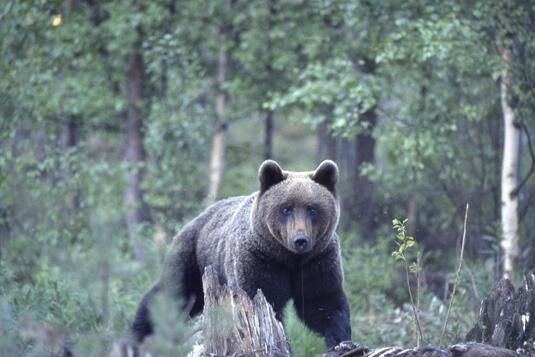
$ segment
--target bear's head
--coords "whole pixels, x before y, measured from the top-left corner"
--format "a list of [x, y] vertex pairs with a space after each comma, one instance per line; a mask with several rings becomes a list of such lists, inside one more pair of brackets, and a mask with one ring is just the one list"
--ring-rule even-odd
[[255, 229], [264, 236], [269, 235], [291, 252], [301, 254], [322, 250], [329, 242], [337, 226], [339, 218], [339, 204], [336, 192], [336, 185], [339, 174], [337, 165], [332, 161], [328, 160], [324, 161], [312, 172], [295, 172], [283, 171], [279, 165], [274, 160], [267, 160], [260, 167], [259, 172], [260, 188], [254, 206], [252, 220]]

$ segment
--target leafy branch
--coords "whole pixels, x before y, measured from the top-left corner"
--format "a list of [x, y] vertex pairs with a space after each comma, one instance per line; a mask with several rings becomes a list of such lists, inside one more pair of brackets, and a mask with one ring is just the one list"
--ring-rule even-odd
[[403, 262], [404, 266], [406, 282], [412, 308], [415, 319], [416, 328], [418, 333], [417, 336], [417, 346], [419, 347], [423, 339], [423, 335], [420, 321], [419, 312], [414, 301], [412, 291], [410, 284], [409, 274], [414, 272], [419, 280], [420, 269], [419, 264], [414, 262], [410, 263], [407, 255], [414, 246], [417, 252], [417, 256], [420, 256], [420, 252], [417, 248], [416, 242], [412, 236], [407, 235], [407, 229], [406, 227], [408, 219], [401, 221], [397, 219], [393, 219], [393, 227], [396, 232], [395, 240], [394, 241], [398, 247], [398, 250], [392, 252], [392, 256], [397, 260], [401, 260]]

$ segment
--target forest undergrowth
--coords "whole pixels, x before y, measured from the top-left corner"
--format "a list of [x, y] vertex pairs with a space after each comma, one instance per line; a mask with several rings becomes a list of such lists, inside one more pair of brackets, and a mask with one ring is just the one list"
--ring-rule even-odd
[[[146, 246], [150, 259], [136, 264], [117, 247], [99, 246], [90, 247], [87, 251], [73, 250], [69, 252], [69, 264], [61, 266], [51, 257], [37, 261], [30, 279], [16, 280], [22, 273], [12, 266], [0, 264], [0, 317], [1, 321], [0, 350], [12, 355], [41, 356], [50, 354], [60, 340], [69, 346], [76, 355], [99, 356], [108, 353], [113, 342], [124, 337], [139, 299], [156, 279], [162, 252], [155, 243]], [[392, 239], [386, 236], [373, 245], [360, 242], [357, 237], [348, 235], [344, 241], [343, 255], [345, 275], [345, 287], [351, 307], [351, 321], [354, 341], [369, 347], [390, 345], [415, 346], [417, 339], [414, 327], [414, 316], [408, 297], [402, 270], [392, 256]], [[446, 344], [459, 341], [474, 323], [482, 296], [493, 284], [485, 266], [466, 264], [462, 272], [446, 335], [442, 342]], [[181, 323], [183, 316], [166, 302], [161, 302], [163, 307], [156, 307], [157, 329], [154, 345], [162, 356], [172, 355], [178, 346], [182, 346], [184, 351], [191, 347], [196, 324], [192, 321]], [[453, 276], [450, 271], [441, 291], [428, 285], [422, 277], [419, 307], [419, 316], [423, 334], [422, 345], [437, 344], [447, 311], [447, 302], [444, 298], [451, 290]], [[325, 351], [325, 345], [321, 338], [308, 330], [298, 319], [290, 302], [285, 314], [285, 326], [295, 356], [314, 356]], [[105, 260], [85, 265], [74, 262], [90, 261], [89, 256], [100, 256]], [[423, 264], [424, 273], [426, 257], [424, 253]]]

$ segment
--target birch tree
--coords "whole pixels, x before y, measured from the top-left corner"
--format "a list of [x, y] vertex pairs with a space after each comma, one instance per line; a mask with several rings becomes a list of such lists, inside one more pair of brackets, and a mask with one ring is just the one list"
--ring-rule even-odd
[[513, 57], [508, 49], [500, 48], [500, 52], [503, 60], [504, 67], [501, 74], [500, 85], [500, 94], [501, 106], [503, 114], [504, 134], [502, 166], [501, 175], [501, 213], [502, 235], [501, 245], [503, 249], [503, 276], [509, 279], [514, 271], [514, 263], [519, 251], [518, 244], [519, 233], [518, 200], [518, 195], [513, 192], [518, 184], [518, 168], [520, 157], [519, 149], [521, 133], [520, 126], [515, 120], [515, 114], [513, 109], [508, 101], [511, 91], [512, 83], [512, 76], [509, 68]]
[[215, 113], [210, 156], [209, 173], [210, 171], [207, 201], [213, 201], [217, 198], [224, 170], [225, 146], [227, 125], [224, 118], [224, 114], [226, 106], [227, 98], [226, 94], [223, 88], [224, 83], [226, 79], [227, 65], [227, 53], [224, 44], [227, 36], [225, 30], [221, 29], [219, 35], [221, 46], [218, 56], [217, 63], [217, 71], [215, 81], [216, 90], [215, 103]]

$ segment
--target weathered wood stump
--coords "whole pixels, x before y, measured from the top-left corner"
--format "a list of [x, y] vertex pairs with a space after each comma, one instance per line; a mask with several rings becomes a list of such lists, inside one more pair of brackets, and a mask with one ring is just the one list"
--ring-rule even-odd
[[475, 327], [467, 334], [467, 339], [483, 343], [506, 348], [517, 351], [521, 354], [535, 356], [535, 274], [532, 272], [525, 275], [524, 285], [516, 291], [510, 281], [505, 279], [500, 280], [481, 304], [480, 314]]
[[263, 357], [281, 357], [290, 356], [289, 344], [281, 322], [276, 319], [274, 311], [259, 289], [252, 301], [244, 291], [237, 287], [229, 287], [225, 285], [220, 285], [216, 273], [208, 266], [203, 276], [204, 301], [203, 326], [204, 354], [208, 356], [240, 356]]
[[[275, 313], [260, 289], [252, 300], [241, 288], [220, 285], [217, 275], [211, 267], [207, 267], [202, 278], [204, 298], [204, 309], [202, 317], [203, 346], [196, 346], [188, 356], [199, 357], [291, 357], [288, 341], [282, 323], [276, 319]], [[118, 341], [113, 346], [110, 357], [128, 357], [132, 356], [149, 357], [156, 356], [151, 352], [150, 340], [139, 346], [133, 345], [127, 341]]]

